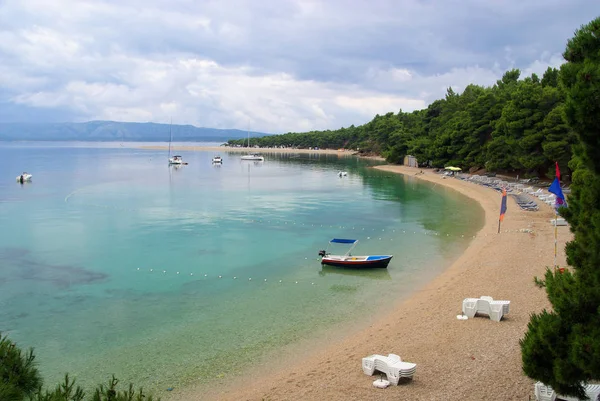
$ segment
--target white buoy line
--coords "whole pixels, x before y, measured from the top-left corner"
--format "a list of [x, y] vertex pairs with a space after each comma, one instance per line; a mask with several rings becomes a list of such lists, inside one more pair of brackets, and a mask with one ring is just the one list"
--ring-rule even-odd
[[[291, 283], [296, 284], [303, 284], [318, 285], [316, 282], [291, 279], [287, 280], [279, 279], [280, 280], [274, 279], [262, 278], [254, 281], [258, 281], [264, 283], [278, 283], [287, 284]], [[175, 273], [175, 275], [190, 276], [194, 276], [194, 273], [184, 273], [180, 271], [176, 271], [172, 272], [170, 271], [150, 268], [148, 269], [137, 268], [136, 271], [139, 272], [160, 273], [165, 274], [170, 274]], [[221, 280], [236, 280], [240, 277], [236, 276], [212, 275], [206, 273], [199, 276], [201, 281], [204, 277], [208, 280], [212, 279]], [[253, 281], [252, 277], [248, 277], [246, 281]]]

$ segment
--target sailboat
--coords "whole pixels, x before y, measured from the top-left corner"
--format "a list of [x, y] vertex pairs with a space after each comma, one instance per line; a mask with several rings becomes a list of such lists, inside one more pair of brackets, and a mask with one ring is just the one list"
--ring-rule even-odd
[[168, 152], [169, 158], [169, 165], [183, 165], [188, 163], [185, 163], [180, 155], [175, 155], [171, 157], [171, 152], [172, 132], [172, 122], [171, 120], [170, 131], [170, 136]]
[[[257, 153], [251, 153], [253, 154], [245, 155], [241, 156], [241, 160], [264, 161], [264, 157], [261, 155]], [[250, 138], [249, 129], [248, 132], [248, 148], [250, 148]]]

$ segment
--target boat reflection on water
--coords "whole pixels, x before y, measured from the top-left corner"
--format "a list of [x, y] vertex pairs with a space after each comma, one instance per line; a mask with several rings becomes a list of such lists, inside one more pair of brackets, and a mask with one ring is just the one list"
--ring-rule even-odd
[[392, 278], [390, 274], [388, 269], [369, 269], [347, 268], [343, 268], [326, 265], [321, 265], [321, 269], [318, 274], [321, 276], [325, 276], [329, 274], [333, 274], [353, 276], [379, 280], [391, 280]]

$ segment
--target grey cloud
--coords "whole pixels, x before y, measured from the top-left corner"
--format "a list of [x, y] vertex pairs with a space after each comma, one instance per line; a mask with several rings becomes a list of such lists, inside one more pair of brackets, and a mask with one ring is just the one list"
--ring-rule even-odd
[[39, 111], [38, 119], [48, 120], [48, 109], [74, 119], [105, 118], [165, 120], [175, 113], [179, 121], [225, 128], [245, 128], [250, 120], [254, 129], [272, 132], [359, 124], [373, 117], [368, 113], [416, 108], [442, 96], [448, 85], [460, 89], [470, 83], [490, 85], [508, 68], [538, 70], [557, 63], [557, 56], [575, 29], [600, 13], [600, 5], [584, 0], [543, 0], [487, 2], [476, 0], [423, 1], [413, 0], [331, 1], [279, 0], [210, 2], [150, 0], [111, 1], [29, 0], [25, 2], [4, 2], [0, 10], [0, 101], [13, 103], [14, 114], [0, 113], [0, 121], [23, 114], [17, 110]]

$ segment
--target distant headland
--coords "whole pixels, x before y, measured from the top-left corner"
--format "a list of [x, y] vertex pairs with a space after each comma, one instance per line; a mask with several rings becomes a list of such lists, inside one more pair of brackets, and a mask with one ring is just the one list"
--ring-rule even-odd
[[0, 141], [83, 141], [112, 142], [116, 141], [139, 142], [168, 142], [172, 131], [173, 142], [225, 142], [231, 139], [240, 139], [245, 138], [249, 135], [253, 137], [261, 137], [271, 134], [258, 132], [251, 132], [235, 129], [224, 129], [197, 127], [190, 125], [184, 125], [152, 123], [119, 122], [111, 121], [91, 121], [89, 122], [73, 123], [69, 122], [61, 123], [0, 123]]

